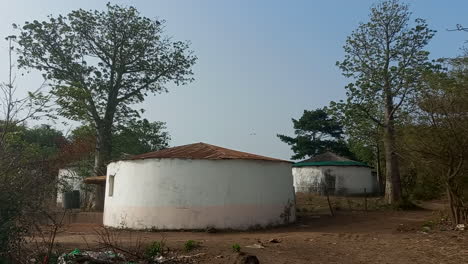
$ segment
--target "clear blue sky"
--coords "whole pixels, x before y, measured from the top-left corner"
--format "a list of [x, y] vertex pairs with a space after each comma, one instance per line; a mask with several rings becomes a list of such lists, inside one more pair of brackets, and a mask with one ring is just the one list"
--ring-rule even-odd
[[[343, 46], [345, 39], [360, 21], [367, 21], [370, 6], [376, 1], [360, 0], [308, 1], [234, 0], [230, 1], [210, 0], [189, 1], [175, 0], [146, 1], [140, 0], [110, 1], [125, 5], [134, 5], [146, 17], [166, 19], [166, 33], [178, 40], [191, 40], [192, 47], [199, 59], [194, 69], [196, 81], [186, 86], [171, 88], [169, 93], [148, 97], [143, 106], [147, 110], [145, 117], [151, 120], [158, 120], [166, 122], [173, 139], [171, 145], [180, 145], [199, 141], [274, 157], [288, 159], [292, 154], [288, 146], [277, 139], [276, 133], [293, 134], [291, 117], [299, 118], [304, 109], [313, 109], [327, 105], [330, 101], [344, 98], [344, 85], [348, 82], [341, 75], [334, 63], [343, 57]], [[457, 56], [468, 37], [468, 33], [446, 32], [447, 28], [454, 28], [457, 23], [468, 25], [468, 1], [408, 0], [415, 17], [426, 18], [430, 26], [438, 32], [428, 47], [432, 58]], [[87, 0], [76, 1], [54, 0], [18, 0], [14, 1], [2, 1], [0, 12], [0, 36], [11, 34], [11, 24], [35, 19], [42, 20], [49, 14], [65, 14], [74, 9], [104, 9], [107, 1]], [[7, 43], [3, 40], [0, 44], [0, 80], [7, 80]], [[35, 88], [39, 80], [37, 73], [19, 78], [20, 89]]]

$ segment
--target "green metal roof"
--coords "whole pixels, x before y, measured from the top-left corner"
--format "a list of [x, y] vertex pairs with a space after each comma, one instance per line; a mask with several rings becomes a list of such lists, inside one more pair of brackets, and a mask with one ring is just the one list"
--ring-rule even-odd
[[291, 166], [295, 167], [314, 166], [361, 166], [370, 167], [365, 163], [354, 161], [348, 160], [350, 161], [330, 161], [310, 162], [302, 162], [296, 163]]

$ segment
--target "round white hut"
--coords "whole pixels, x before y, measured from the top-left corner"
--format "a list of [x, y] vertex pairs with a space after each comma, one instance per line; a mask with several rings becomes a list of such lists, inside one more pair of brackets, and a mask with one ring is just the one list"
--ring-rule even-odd
[[329, 193], [339, 195], [355, 195], [375, 192], [377, 184], [376, 178], [372, 173], [371, 167], [364, 163], [355, 161], [342, 157], [330, 152], [327, 152], [320, 155], [315, 156], [309, 159], [293, 164], [293, 174], [295, 191], [305, 193], [323, 193], [326, 186]]
[[290, 162], [228, 149], [203, 143], [196, 143], [139, 155], [123, 160], [110, 163], [107, 168], [107, 178], [104, 214], [103, 222], [105, 226], [138, 229], [154, 228], [159, 229], [203, 229], [211, 227], [219, 229], [246, 229], [252, 227], [263, 227], [288, 223], [295, 221], [295, 197]]

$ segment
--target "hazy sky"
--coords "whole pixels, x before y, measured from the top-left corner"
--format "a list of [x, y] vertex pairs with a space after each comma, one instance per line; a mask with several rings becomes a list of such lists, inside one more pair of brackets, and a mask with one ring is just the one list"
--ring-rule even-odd
[[[188, 85], [171, 88], [169, 93], [148, 97], [143, 106], [147, 111], [144, 116], [153, 121], [158, 120], [166, 122], [172, 138], [171, 146], [199, 142], [203, 142], [274, 157], [288, 159], [292, 154], [288, 145], [277, 140], [276, 133], [293, 134], [291, 117], [299, 118], [304, 109], [313, 109], [327, 105], [329, 101], [342, 99], [345, 95], [344, 86], [347, 82], [334, 64], [344, 56], [342, 47], [346, 38], [359, 23], [367, 20], [369, 8], [375, 1], [362, 0], [320, 1], [304, 0], [284, 1], [258, 0], [208, 0], [190, 1], [186, 0], [132, 1], [110, 1], [125, 5], [134, 5], [145, 17], [166, 19], [166, 33], [177, 40], [191, 40], [192, 47], [199, 59], [194, 69], [196, 81]], [[428, 48], [432, 58], [455, 56], [468, 38], [468, 33], [445, 31], [459, 23], [468, 25], [468, 1], [413, 0], [409, 2], [415, 18], [419, 17], [427, 19], [430, 27], [438, 31]], [[12, 32], [11, 23], [21, 24], [28, 20], [42, 20], [49, 14], [66, 14], [71, 10], [79, 8], [90, 9], [104, 9], [107, 1], [25, 0], [0, 0], [0, 36], [6, 36]], [[0, 80], [7, 80], [7, 41], [0, 41]], [[35, 74], [17, 78], [20, 89], [30, 89], [36, 87], [40, 79]]]

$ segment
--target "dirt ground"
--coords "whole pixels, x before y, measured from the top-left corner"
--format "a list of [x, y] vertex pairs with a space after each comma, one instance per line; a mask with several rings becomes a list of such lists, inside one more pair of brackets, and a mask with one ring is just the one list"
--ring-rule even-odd
[[[423, 225], [441, 218], [438, 212], [429, 210], [418, 210], [416, 211], [375, 211], [371, 212], [355, 211], [338, 211], [334, 217], [323, 215], [319, 216], [303, 215], [296, 224], [289, 226], [257, 231], [208, 233], [204, 232], [140, 232], [119, 231], [118, 239], [130, 245], [138, 240], [148, 243], [155, 241], [159, 241], [164, 237], [168, 246], [172, 250], [184, 255], [199, 255], [196, 259], [197, 263], [233, 263], [235, 255], [232, 250], [232, 245], [238, 243], [244, 252], [257, 256], [261, 263], [458, 263], [468, 263], [468, 231], [443, 231], [436, 226], [432, 226], [430, 230], [423, 231]], [[99, 238], [96, 233], [101, 227], [91, 224], [72, 224], [63, 232], [58, 235], [57, 240], [61, 247], [69, 249], [78, 248], [83, 249], [97, 247]], [[188, 253], [183, 251], [184, 243], [188, 240], [194, 240], [201, 243], [201, 247]], [[260, 245], [265, 248], [249, 248], [255, 244]], [[275, 238], [281, 243], [272, 243], [268, 241]]]

